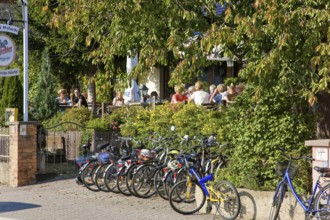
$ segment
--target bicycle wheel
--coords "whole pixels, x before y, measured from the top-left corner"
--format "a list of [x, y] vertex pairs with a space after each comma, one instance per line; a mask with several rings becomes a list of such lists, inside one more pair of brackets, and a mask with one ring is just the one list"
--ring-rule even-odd
[[166, 195], [166, 193], [164, 187], [164, 179], [166, 174], [165, 174], [163, 169], [160, 169], [156, 171], [154, 179], [154, 186], [157, 193], [160, 197], [167, 200], [169, 198]]
[[116, 193], [120, 193], [120, 192], [117, 187], [117, 176], [119, 171], [118, 164], [116, 163], [114, 163], [112, 164], [106, 168], [106, 170], [104, 174], [104, 180], [106, 188], [111, 192]]
[[234, 185], [233, 185], [228, 181], [221, 181], [217, 183], [213, 189], [217, 195], [216, 197], [218, 197], [218, 202], [215, 203], [216, 210], [215, 214], [214, 219], [222, 219], [231, 220], [235, 219], [238, 215], [240, 211], [241, 206], [240, 199], [238, 192]]
[[323, 187], [319, 191], [315, 197], [314, 208], [314, 210], [320, 210], [314, 214], [317, 219], [330, 219], [330, 184], [328, 184]]
[[150, 164], [149, 164], [139, 167], [139, 168], [136, 172], [133, 178], [133, 189], [136, 194], [140, 197], [144, 198], [148, 198], [154, 195], [156, 192], [154, 185], [154, 179], [157, 169], [154, 165]]
[[192, 214], [199, 211], [203, 206], [205, 204], [206, 198], [206, 197], [200, 186], [197, 182], [193, 181], [189, 182], [188, 184], [186, 179], [175, 184], [170, 192], [169, 197], [169, 201], [172, 208], [177, 212], [181, 214]]
[[171, 171], [173, 170], [171, 170], [169, 174], [170, 175], [167, 175], [164, 181], [164, 187], [167, 199], [169, 195], [169, 194], [175, 183], [179, 182], [183, 180], [186, 180], [187, 173], [186, 170], [182, 169], [178, 170]]
[[104, 192], [110, 192], [110, 190], [106, 187], [104, 179], [104, 175], [107, 168], [107, 167], [111, 165], [111, 163], [107, 163], [103, 164], [104, 165], [98, 167], [96, 171], [95, 179], [95, 183], [99, 190], [103, 191]]
[[125, 166], [124, 165], [118, 174], [116, 184], [117, 182], [117, 187], [121, 194], [122, 193], [123, 195], [130, 196], [132, 195], [128, 189], [127, 190], [126, 183], [126, 175], [127, 167]]
[[275, 193], [274, 196], [271, 209], [270, 211], [269, 220], [276, 220], [278, 217], [281, 205], [283, 201], [284, 196], [286, 191], [286, 188], [283, 182], [279, 183], [279, 184]]
[[126, 186], [129, 192], [133, 195], [139, 197], [134, 191], [133, 186], [133, 178], [135, 173], [137, 169], [140, 165], [141, 164], [134, 164], [130, 166], [127, 170], [127, 172], [125, 180]]
[[88, 164], [84, 170], [83, 169], [82, 176], [82, 180], [84, 184], [86, 187], [87, 188], [92, 191], [99, 191], [99, 190], [95, 183], [95, 172], [98, 167], [98, 163], [97, 162], [93, 162], [93, 163]]

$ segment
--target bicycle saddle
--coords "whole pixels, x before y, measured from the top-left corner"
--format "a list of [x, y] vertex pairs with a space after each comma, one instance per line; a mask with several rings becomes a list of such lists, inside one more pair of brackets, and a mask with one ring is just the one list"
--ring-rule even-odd
[[89, 143], [82, 145], [82, 148], [90, 148], [91, 146], [91, 144]]
[[110, 143], [107, 143], [103, 144], [98, 144], [96, 148], [100, 150], [101, 150], [108, 146], [109, 144]]
[[315, 166], [314, 169], [316, 171], [321, 174], [322, 174], [322, 177], [330, 177], [330, 168], [322, 167]]

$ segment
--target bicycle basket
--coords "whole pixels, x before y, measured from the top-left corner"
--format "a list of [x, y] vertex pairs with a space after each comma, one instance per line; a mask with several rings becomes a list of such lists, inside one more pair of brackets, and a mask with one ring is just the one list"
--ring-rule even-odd
[[[280, 177], [283, 177], [285, 173], [289, 163], [289, 161], [280, 161], [282, 162], [277, 162], [275, 172], [276, 175]], [[298, 165], [296, 164], [291, 163], [289, 169], [289, 176], [292, 180], [294, 178], [297, 173], [298, 167]]]

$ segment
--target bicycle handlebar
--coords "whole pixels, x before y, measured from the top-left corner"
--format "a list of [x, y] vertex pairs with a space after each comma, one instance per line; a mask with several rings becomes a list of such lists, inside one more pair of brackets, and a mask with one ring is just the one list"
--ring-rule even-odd
[[294, 157], [286, 155], [283, 155], [290, 160], [294, 160], [295, 161], [305, 159], [305, 160], [314, 161], [315, 159], [310, 157], [304, 156], [298, 157]]

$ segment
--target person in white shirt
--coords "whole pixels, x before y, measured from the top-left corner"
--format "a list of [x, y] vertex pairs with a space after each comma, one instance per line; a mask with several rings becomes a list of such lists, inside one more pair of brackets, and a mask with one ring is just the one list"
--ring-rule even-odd
[[203, 90], [203, 86], [202, 82], [198, 81], [195, 84], [195, 90], [196, 90], [191, 96], [189, 99], [189, 100], [194, 102], [197, 105], [201, 105], [205, 103], [209, 103], [209, 99], [210, 97], [209, 93], [208, 93]]

